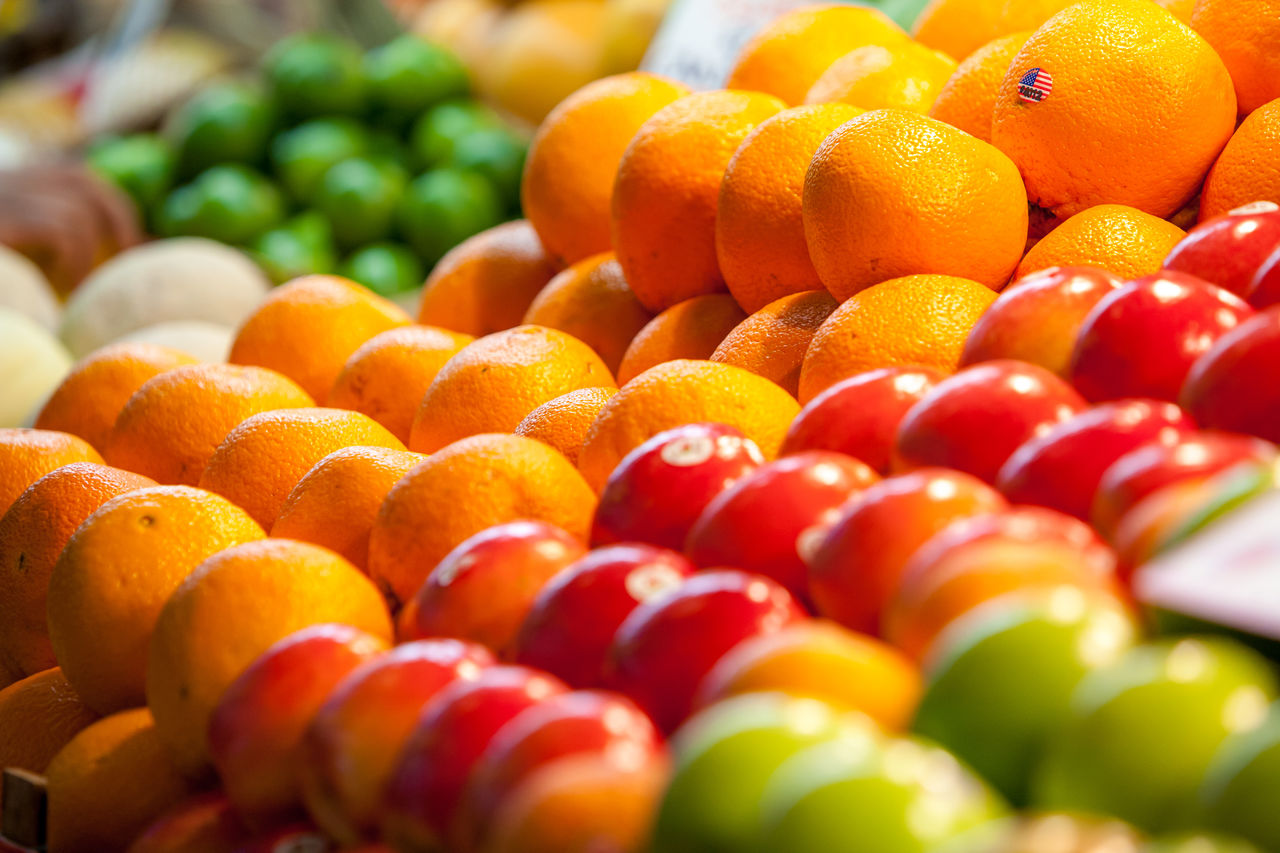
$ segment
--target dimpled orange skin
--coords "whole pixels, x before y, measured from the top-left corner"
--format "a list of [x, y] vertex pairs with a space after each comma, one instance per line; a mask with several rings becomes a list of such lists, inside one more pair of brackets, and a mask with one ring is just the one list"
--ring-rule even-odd
[[719, 192], [716, 222], [716, 247], [719, 266], [731, 294], [746, 313], [753, 313], [784, 295], [822, 287], [809, 255], [804, 233], [802, 199], [805, 175], [813, 155], [826, 137], [844, 123], [862, 114], [860, 109], [843, 103], [795, 107], [781, 112], [758, 125], [745, 139], [726, 168]]
[[729, 294], [710, 294], [685, 300], [665, 310], [652, 320], [634, 337], [623, 358], [617, 374], [619, 384], [624, 385], [636, 376], [656, 365], [679, 359], [708, 359], [730, 331], [746, 319], [747, 315]]
[[620, 160], [612, 199], [611, 222], [613, 245], [627, 280], [636, 296], [650, 311], [659, 312], [685, 299], [726, 289], [716, 259], [715, 224], [719, 188], [726, 167], [742, 140], [756, 125], [786, 107], [780, 99], [756, 92], [721, 90], [692, 94], [674, 101], [643, 124]]
[[617, 389], [596, 387], [574, 391], [543, 404], [526, 416], [515, 429], [515, 434], [540, 441], [557, 450], [576, 466], [588, 431], [591, 425], [609, 400], [617, 393]]
[[888, 47], [875, 45], [859, 48], [840, 58], [817, 80], [806, 95], [806, 104], [842, 102], [864, 109], [895, 108], [927, 113], [943, 86], [956, 69], [956, 61], [945, 54], [926, 47], [914, 41]]
[[613, 253], [605, 252], [581, 260], [559, 274], [548, 283], [531, 305], [523, 320], [524, 324], [544, 326], [562, 331], [579, 339], [596, 351], [611, 372], [616, 373], [627, 347], [635, 336], [653, 317], [632, 292]]
[[117, 419], [104, 452], [111, 465], [143, 474], [163, 484], [195, 485], [217, 446], [235, 426], [256, 412], [314, 405], [312, 398], [293, 381], [270, 369], [222, 364], [202, 364], [176, 368], [147, 380], [127, 403]]
[[921, 365], [949, 375], [957, 369], [967, 335], [979, 318], [996, 298], [996, 293], [976, 282], [951, 276], [923, 275], [895, 279], [869, 288], [843, 303], [817, 330], [803, 360], [799, 385], [799, 400], [804, 404], [840, 380], [875, 369], [901, 365]]
[[991, 142], [991, 128], [996, 100], [1010, 64], [1030, 35], [1032, 31], [1021, 31], [992, 40], [970, 54], [958, 67], [943, 87], [928, 114], [933, 118], [951, 125], [986, 142]]
[[1108, 270], [1126, 280], [1156, 273], [1162, 268], [1164, 260], [1185, 234], [1183, 230], [1164, 220], [1123, 205], [1099, 205], [1081, 212], [1062, 223], [1036, 244], [1024, 257], [1014, 277], [1020, 278], [1036, 271], [1056, 266], [1093, 266]]
[[469, 238], [452, 249], [438, 262], [427, 279], [421, 298], [417, 322], [479, 337], [518, 326], [526, 310], [537, 294], [558, 271], [558, 265], [549, 255], [528, 220], [518, 220], [501, 224]]
[[393, 602], [409, 602], [434, 566], [466, 538], [495, 525], [516, 520], [540, 520], [556, 525], [585, 542], [596, 506], [596, 497], [566, 457], [540, 441], [516, 435], [487, 434], [472, 436], [441, 449], [417, 465], [393, 487], [381, 507], [371, 533], [369, 551], [369, 574]]
[[0, 432], [0, 516], [8, 511], [13, 502], [33, 483], [51, 471], [74, 462], [87, 462], [102, 463], [103, 459], [93, 447], [79, 437], [60, 431], [18, 428], [2, 428]]
[[776, 18], [751, 39], [739, 54], [726, 86], [730, 88], [759, 91], [774, 95], [791, 105], [802, 104], [809, 89], [832, 63], [854, 49], [871, 44], [888, 45], [906, 42], [909, 38], [897, 25], [879, 10], [844, 4], [816, 4], [795, 9]]
[[135, 391], [150, 378], [175, 367], [197, 363], [196, 359], [175, 349], [148, 343], [118, 343], [102, 347], [78, 362], [44, 405], [34, 424], [36, 428], [63, 431], [83, 438], [100, 451], [104, 448], [118, 414]]
[[[42, 775], [50, 761], [74, 735], [97, 719], [98, 715], [86, 706], [67, 681], [61, 670], [55, 667], [31, 675], [0, 690], [0, 767], [11, 767]], [[0, 777], [0, 794], [4, 780]]]
[[829, 136], [814, 157], [806, 178], [803, 202], [805, 232], [811, 256], [823, 285], [840, 301], [867, 287], [900, 276], [931, 273], [969, 278], [998, 291], [1006, 284], [1023, 254], [1028, 226], [1027, 199], [1016, 166], [995, 147], [934, 119], [901, 110], [875, 110], [854, 119]]
[[1275, 0], [1196, 0], [1190, 19], [1191, 27], [1210, 43], [1224, 62], [1233, 79], [1240, 113], [1246, 115], [1280, 97], [1280, 4]]
[[522, 207], [550, 254], [565, 263], [573, 263], [611, 248], [609, 217], [614, 180], [623, 153], [641, 125], [662, 108], [690, 91], [677, 81], [644, 72], [630, 72], [590, 82], [556, 106], [543, 121], [530, 143], [521, 188]]
[[429, 326], [411, 325], [387, 331], [373, 337], [353, 353], [344, 366], [327, 398], [329, 406], [363, 413], [378, 422], [403, 442], [407, 442], [419, 401], [443, 365], [464, 346], [475, 339], [469, 335]]
[[[1186, 25], [1148, 0], [1087, 0], [1062, 11], [1034, 33], [1015, 58], [1003, 82], [994, 113], [992, 141], [1017, 164], [1025, 179], [1029, 200], [1064, 219], [1090, 207], [1106, 203], [1124, 204], [1162, 218], [1175, 214], [1193, 195], [1235, 128], [1236, 101], [1228, 71], [1212, 48]], [[1018, 91], [1018, 80], [1031, 68], [1043, 68], [1053, 75], [1052, 92], [1040, 103], [1022, 101]]]
[[740, 367], [774, 382], [793, 396], [797, 394], [802, 363], [810, 343], [817, 330], [839, 305], [825, 290], [812, 290], [782, 297], [751, 315], [731, 331], [711, 355], [711, 361]]
[[1205, 182], [1200, 201], [1199, 220], [1204, 221], [1227, 213], [1233, 209], [1257, 201], [1272, 201], [1280, 203], [1280, 163], [1273, 154], [1280, 145], [1280, 99], [1254, 111], [1241, 124], [1214, 165]]

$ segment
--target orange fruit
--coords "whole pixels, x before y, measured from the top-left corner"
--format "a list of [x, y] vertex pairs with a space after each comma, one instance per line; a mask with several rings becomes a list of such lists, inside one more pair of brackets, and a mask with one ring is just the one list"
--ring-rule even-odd
[[1280, 5], [1274, 0], [1195, 0], [1189, 23], [1215, 50], [1225, 63], [1233, 81], [1240, 113], [1246, 115], [1280, 97], [1280, 18]]
[[576, 465], [589, 428], [605, 405], [617, 392], [615, 388], [593, 387], [571, 392], [541, 405], [524, 418], [516, 428], [515, 434], [540, 441], [559, 451], [572, 463]]
[[55, 666], [56, 662], [48, 637], [46, 602], [49, 579], [59, 555], [79, 525], [108, 500], [131, 490], [157, 485], [149, 478], [94, 463], [82, 462], [61, 466], [38, 480], [18, 498], [0, 520], [0, 686]]
[[1280, 99], [1254, 111], [1242, 122], [1213, 166], [1205, 182], [1200, 201], [1199, 220], [1203, 221], [1225, 214], [1231, 210], [1256, 201], [1272, 201], [1280, 203], [1280, 166], [1272, 154], [1280, 144]]
[[931, 117], [960, 129], [986, 142], [991, 142], [992, 121], [996, 100], [1010, 65], [1032, 32], [1020, 31], [991, 40], [965, 58], [942, 88], [928, 113]]
[[[1215, 51], [1190, 28], [1148, 0], [1085, 0], [1060, 12], [1034, 32], [1015, 57], [1001, 86], [993, 118], [992, 141], [1019, 166], [1031, 201], [1064, 219], [1100, 203], [1124, 204], [1163, 218], [1177, 212], [1193, 195], [1235, 128], [1236, 106], [1230, 75]], [[1052, 92], [1040, 102], [1022, 100], [1018, 80], [1035, 67], [1052, 73]]]
[[636, 71], [600, 79], [586, 85], [560, 103], [546, 116], [529, 145], [521, 189], [523, 210], [550, 254], [566, 263], [573, 263], [610, 249], [609, 215], [615, 175], [622, 155], [638, 130], [653, 114], [689, 91], [683, 84], [652, 74]]
[[309, 275], [294, 280], [275, 289], [242, 324], [233, 341], [228, 359], [230, 363], [270, 368], [294, 380], [318, 402], [323, 403], [343, 366], [354, 351], [376, 334], [411, 323], [410, 318], [401, 308], [352, 281], [337, 276]]
[[1035, 30], [1064, 9], [1073, 4], [1074, 0], [1003, 0], [1003, 5], [1000, 13], [999, 24], [1001, 30], [1000, 35], [1019, 30]]
[[806, 173], [816, 149], [839, 126], [861, 114], [860, 110], [847, 104], [836, 103], [789, 108], [761, 123], [747, 136], [729, 163], [720, 186], [716, 222], [716, 247], [719, 266], [731, 295], [746, 312], [753, 313], [784, 295], [822, 287], [809, 256], [803, 225], [802, 195]]
[[409, 448], [427, 454], [468, 436], [489, 432], [510, 432], [537, 406], [573, 390], [594, 386], [615, 387], [612, 375], [597, 354], [586, 344], [563, 332], [538, 326], [523, 326], [486, 336], [463, 348], [442, 368], [420, 402], [412, 427]]
[[[1196, 0], [1153, 0], [1159, 5], [1164, 8], [1184, 23], [1191, 24], [1193, 12], [1196, 4]], [[1237, 96], [1239, 100], [1239, 94]]]
[[270, 530], [272, 537], [293, 539], [323, 546], [341, 555], [363, 571], [367, 566], [369, 534], [381, 503], [393, 485], [424, 457], [419, 454], [382, 447], [351, 446], [335, 451], [319, 461], [300, 479], [287, 498]]
[[394, 635], [384, 599], [365, 575], [336, 553], [311, 544], [282, 539], [265, 539], [229, 547], [209, 557], [179, 585], [162, 608], [150, 642], [146, 681], [147, 705], [155, 716], [158, 731], [185, 772], [199, 772], [208, 762], [207, 731], [211, 714], [224, 689], [265, 650], [285, 636], [310, 625], [328, 623], [350, 625], [389, 642]]
[[641, 126], [619, 163], [612, 202], [612, 239], [617, 258], [634, 293], [649, 310], [658, 312], [688, 298], [726, 289], [716, 259], [715, 226], [718, 193], [725, 169], [742, 140], [757, 124], [786, 107], [778, 98], [756, 92], [721, 90], [688, 95], [664, 107]]
[[779, 16], [757, 33], [740, 52], [726, 84], [727, 88], [753, 90], [775, 95], [790, 105], [802, 104], [811, 86], [833, 62], [853, 50], [868, 45], [891, 45], [906, 42], [908, 38], [905, 32], [879, 10], [847, 4], [815, 4], [795, 9]]
[[419, 402], [442, 366], [463, 347], [475, 339], [468, 335], [430, 326], [412, 325], [389, 330], [373, 337], [353, 353], [344, 366], [327, 397], [328, 406], [361, 412], [378, 422], [403, 442], [408, 442], [413, 419]]
[[900, 365], [916, 365], [933, 368], [945, 374], [955, 372], [970, 328], [996, 298], [996, 293], [976, 282], [952, 276], [918, 275], [894, 279], [869, 288], [843, 303], [817, 330], [803, 360], [799, 385], [799, 401], [807, 402], [836, 382], [871, 370]]
[[708, 359], [729, 332], [748, 316], [729, 294], [710, 294], [685, 300], [663, 311], [640, 330], [626, 350], [617, 374], [618, 382], [624, 385], [636, 376], [655, 365], [679, 359]]
[[800, 410], [796, 400], [772, 382], [740, 368], [713, 362], [681, 359], [657, 365], [631, 380], [608, 402], [589, 430], [578, 464], [587, 482], [599, 492], [612, 471], [627, 453], [660, 432], [686, 424], [711, 421], [736, 427], [755, 442], [767, 458], [775, 458], [789, 424]]
[[161, 373], [179, 366], [194, 364], [198, 361], [180, 350], [148, 343], [117, 343], [103, 347], [79, 361], [46, 402], [35, 422], [36, 428], [61, 431], [79, 436], [101, 451], [105, 446], [117, 416], [129, 399], [144, 382]]
[[[76, 734], [99, 717], [83, 702], [65, 678], [61, 670], [55, 667], [26, 677], [0, 690], [0, 767], [18, 768], [32, 773], [43, 774], [49, 762]], [[3, 790], [3, 778], [0, 778], [0, 794]]]
[[153, 377], [142, 385], [120, 412], [104, 452], [112, 465], [143, 474], [165, 484], [195, 485], [214, 451], [230, 430], [249, 416], [263, 411], [315, 405], [311, 397], [290, 379], [266, 368], [218, 364], [203, 364], [180, 367]]
[[99, 853], [105, 850], [122, 850], [155, 819], [195, 791], [179, 771], [157, 733], [150, 711], [139, 707], [104, 718], [79, 731], [52, 760], [47, 767], [48, 815], [48, 853]]
[[424, 286], [417, 319], [420, 324], [435, 326], [478, 337], [518, 326], [531, 301], [559, 270], [528, 221], [518, 220], [499, 225], [474, 236], [455, 246], [435, 265]]
[[1036, 271], [1056, 266], [1091, 266], [1103, 268], [1127, 280], [1155, 273], [1162, 268], [1164, 260], [1185, 234], [1183, 230], [1169, 222], [1133, 208], [1120, 205], [1098, 205], [1072, 216], [1039, 241], [1024, 257], [1015, 274], [1017, 279]]
[[516, 435], [482, 434], [456, 441], [422, 461], [393, 487], [380, 508], [369, 541], [369, 573], [391, 600], [403, 603], [411, 599], [434, 566], [464, 539], [495, 525], [516, 520], [540, 520], [557, 526], [586, 541], [597, 500], [574, 467], [563, 455], [542, 442]]
[[824, 290], [812, 290], [783, 297], [751, 315], [730, 332], [711, 355], [710, 360], [743, 368], [772, 381], [794, 396], [798, 393], [800, 372], [804, 356], [816, 331], [838, 307], [836, 300]]
[[39, 429], [5, 428], [0, 430], [0, 515], [4, 514], [18, 497], [34, 482], [51, 471], [73, 462], [89, 462], [102, 463], [103, 459], [96, 450], [81, 438], [63, 432]]
[[653, 316], [639, 301], [631, 290], [613, 253], [605, 252], [579, 261], [553, 278], [531, 304], [523, 320], [524, 324], [542, 326], [562, 331], [588, 344], [600, 357], [611, 372], [616, 372], [629, 343]]
[[901, 110], [876, 110], [854, 119], [829, 136], [816, 153], [806, 178], [803, 201], [804, 225], [811, 257], [824, 286], [840, 301], [866, 287], [900, 276], [929, 273], [965, 277], [999, 290], [1006, 284], [1022, 256], [1028, 229], [1027, 201], [1021, 178], [1012, 161], [993, 146], [934, 119]]
[[928, 112], [939, 92], [956, 69], [956, 61], [944, 53], [928, 48], [916, 41], [888, 46], [872, 45], [859, 48], [835, 61], [814, 84], [806, 95], [806, 103], [813, 104], [844, 102], [863, 109], [895, 108], [924, 113]]
[[983, 45], [1004, 34], [1002, 23], [1004, 0], [931, 0], [916, 18], [912, 30], [915, 39], [928, 47], [945, 52], [958, 61], [963, 61]]
[[160, 610], [172, 592], [207, 557], [227, 547], [265, 537], [264, 531], [242, 510], [215, 494], [185, 486], [159, 486], [129, 492], [105, 502], [76, 530], [56, 562], [49, 581], [47, 613], [50, 642], [65, 675], [88, 705], [103, 714], [143, 704], [148, 642]]

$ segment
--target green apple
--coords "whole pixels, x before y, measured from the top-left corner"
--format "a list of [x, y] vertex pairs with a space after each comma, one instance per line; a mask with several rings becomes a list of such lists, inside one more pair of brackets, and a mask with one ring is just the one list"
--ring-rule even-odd
[[1201, 792], [1201, 797], [1205, 807], [1205, 824], [1211, 827], [1235, 833], [1268, 850], [1280, 850], [1280, 803], [1277, 798], [1280, 787], [1280, 708], [1273, 706], [1266, 724], [1251, 732], [1228, 740], [1213, 761]]

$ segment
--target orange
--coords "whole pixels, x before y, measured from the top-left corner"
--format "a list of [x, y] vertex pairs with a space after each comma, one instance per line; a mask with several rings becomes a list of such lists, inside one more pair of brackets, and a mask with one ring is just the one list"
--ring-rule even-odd
[[726, 84], [728, 88], [753, 90], [773, 94], [790, 105], [801, 104], [812, 85], [833, 62], [853, 50], [868, 45], [892, 45], [908, 41], [906, 33], [880, 11], [860, 6], [841, 4], [816, 4], [792, 10], [776, 18], [753, 37], [740, 52]]
[[353, 353], [344, 366], [327, 397], [328, 406], [361, 412], [381, 424], [402, 442], [407, 442], [418, 403], [442, 366], [464, 346], [474, 340], [472, 336], [430, 326], [412, 325], [389, 330], [373, 337]]
[[576, 465], [589, 428], [605, 405], [618, 391], [614, 388], [595, 387], [574, 391], [543, 404], [526, 416], [515, 429], [515, 434], [540, 441], [559, 451], [572, 463]]
[[48, 630], [53, 649], [66, 676], [86, 703], [102, 714], [143, 704], [148, 643], [159, 612], [170, 594], [205, 558], [229, 546], [263, 538], [266, 533], [242, 510], [215, 494], [185, 486], [159, 486], [130, 492], [107, 501], [76, 530], [54, 566], [48, 589]]
[[1020, 31], [990, 41], [966, 57], [942, 88], [929, 111], [930, 116], [966, 132], [986, 142], [990, 142], [993, 116], [996, 100], [1011, 63], [1030, 35], [1032, 31]]
[[[97, 715], [83, 703], [58, 668], [51, 668], [24, 678], [0, 690], [0, 768], [19, 768], [32, 773], [43, 774], [50, 760], [80, 731], [97, 719]], [[0, 777], [0, 794], [3, 790], [3, 779]]]
[[424, 457], [418, 454], [381, 447], [352, 446], [335, 451], [322, 459], [304, 475], [290, 493], [270, 530], [272, 537], [295, 539], [326, 547], [342, 556], [363, 571], [367, 566], [369, 534], [381, 503], [393, 485]]
[[708, 359], [728, 333], [748, 317], [729, 294], [710, 294], [685, 300], [665, 310], [652, 320], [636, 335], [627, 349], [618, 371], [618, 383], [625, 384], [644, 371], [659, 364], [679, 359]]
[[915, 20], [912, 32], [918, 42], [934, 49], [943, 51], [958, 61], [963, 61], [983, 45], [1002, 35], [1003, 0], [931, 0]]
[[1280, 99], [1254, 111], [1242, 122], [1209, 173], [1201, 195], [1199, 217], [1203, 221], [1222, 215], [1235, 208], [1257, 201], [1271, 201], [1280, 203], [1280, 164], [1273, 155], [1280, 143]]
[[336, 450], [355, 445], [378, 446], [403, 451], [405, 446], [381, 425], [362, 413], [326, 408], [295, 408], [260, 413], [245, 420], [229, 433], [213, 454], [199, 481], [200, 487], [224, 496], [244, 509], [265, 529], [271, 527], [289, 494], [303, 476], [319, 461]]
[[800, 372], [804, 356], [816, 331], [838, 307], [837, 301], [824, 290], [812, 290], [783, 297], [751, 315], [730, 332], [711, 355], [710, 360], [743, 368], [772, 381], [794, 396], [798, 393]]
[[[1100, 203], [1125, 204], [1162, 218], [1177, 212], [1192, 196], [1235, 128], [1236, 106], [1230, 75], [1215, 51], [1190, 28], [1148, 0], [1083, 0], [1056, 15], [1033, 33], [1010, 65], [995, 106], [992, 141], [1019, 166], [1031, 201], [1064, 219]], [[1019, 79], [1036, 67], [1052, 73], [1052, 91], [1041, 102], [1025, 101], [1019, 93]]]
[[21, 494], [39, 478], [60, 467], [75, 462], [90, 462], [101, 463], [103, 459], [94, 448], [80, 438], [64, 432], [38, 429], [0, 428], [0, 515], [4, 514]]
[[1196, 0], [1153, 0], [1159, 5], [1167, 10], [1184, 23], [1191, 24], [1193, 12], [1196, 4]]
[[1000, 35], [1019, 30], [1033, 30], [1037, 29], [1068, 6], [1073, 5], [1074, 0], [1003, 0], [999, 21]]
[[278, 373], [264, 368], [217, 364], [183, 366], [156, 376], [144, 383], [120, 412], [104, 452], [112, 465], [143, 474], [163, 484], [195, 485], [212, 454], [230, 430], [251, 415], [267, 410], [315, 405], [311, 397], [293, 381]]
[[948, 374], [956, 371], [968, 331], [996, 298], [996, 293], [974, 281], [951, 276], [921, 275], [894, 279], [865, 290], [842, 304], [816, 332], [802, 363], [798, 398], [805, 403], [838, 381], [872, 370], [900, 365], [920, 365]]
[[157, 484], [148, 478], [94, 463], [82, 462], [62, 466], [39, 479], [20, 496], [0, 520], [0, 686], [54, 666], [56, 661], [47, 635], [46, 598], [50, 575], [61, 551], [81, 523], [108, 500], [129, 491]]
[[933, 50], [917, 42], [906, 42], [887, 47], [875, 45], [858, 48], [834, 62], [814, 84], [806, 95], [806, 104], [842, 102], [864, 109], [896, 108], [926, 113], [957, 66], [956, 61], [940, 51]]
[[642, 125], [620, 160], [612, 202], [612, 242], [627, 281], [641, 302], [651, 311], [658, 312], [688, 298], [726, 289], [716, 259], [715, 224], [718, 193], [725, 169], [742, 140], [756, 125], [786, 107], [778, 98], [756, 92], [723, 90], [690, 94], [666, 106]]
[[242, 324], [233, 341], [228, 359], [230, 363], [270, 368], [294, 380], [318, 402], [323, 402], [346, 361], [354, 351], [374, 335], [411, 322], [409, 316], [396, 305], [350, 280], [335, 276], [311, 275], [296, 279], [274, 290]]
[[1280, 4], [1275, 0], [1195, 0], [1189, 24], [1218, 52], [1231, 75], [1237, 97], [1239, 113], [1246, 115], [1280, 97], [1280, 11]]
[[611, 372], [616, 372], [629, 343], [653, 316], [639, 301], [631, 290], [613, 253], [606, 252], [583, 259], [557, 275], [534, 300], [524, 318], [523, 323], [560, 330], [588, 344], [601, 358]]
[[159, 816], [189, 796], [195, 790], [180, 773], [158, 735], [152, 716], [144, 707], [109, 716], [84, 728], [51, 760], [47, 770], [48, 812], [48, 853], [100, 853], [105, 850], [123, 850]]
[[45, 404], [36, 419], [35, 426], [40, 429], [57, 430], [79, 436], [101, 451], [105, 446], [118, 414], [133, 394], [147, 380], [172, 368], [197, 363], [196, 359], [178, 350], [149, 343], [116, 343], [99, 349], [78, 362]]
[[835, 298], [844, 300], [866, 287], [900, 276], [931, 273], [968, 278], [998, 290], [1006, 284], [1022, 256], [1028, 229], [1027, 201], [1022, 181], [1012, 161], [993, 146], [934, 119], [901, 110], [876, 110], [854, 119], [828, 137], [816, 153], [806, 178], [803, 202], [805, 231], [811, 256], [822, 282]]
[[222, 692], [240, 672], [275, 642], [307, 626], [326, 623], [346, 624], [390, 642], [393, 634], [390, 615], [378, 590], [360, 571], [334, 552], [311, 544], [282, 539], [265, 539], [228, 548], [211, 556], [192, 572], [169, 598], [159, 616], [150, 642], [146, 682], [147, 705], [155, 716], [157, 728], [185, 772], [199, 772], [208, 762], [207, 730], [211, 714]]
[[529, 145], [521, 189], [523, 210], [550, 254], [568, 264], [610, 249], [609, 216], [615, 174], [624, 152], [641, 125], [659, 110], [689, 91], [678, 82], [648, 73], [632, 72], [596, 80], [566, 98], [547, 115]]
[[823, 287], [811, 262], [804, 234], [802, 199], [805, 176], [814, 153], [826, 138], [842, 124], [862, 114], [860, 110], [844, 103], [796, 107], [783, 111], [761, 123], [747, 136], [727, 166], [719, 193], [716, 222], [716, 245], [719, 267], [730, 292], [745, 312], [753, 313], [786, 294]]
[[707, 361], [675, 360], [653, 367], [626, 384], [606, 405], [588, 432], [579, 460], [579, 468], [589, 484], [599, 492], [612, 471], [627, 453], [660, 432], [689, 423], [716, 422], [736, 427], [755, 442], [767, 458], [775, 458], [789, 424], [800, 411], [795, 399], [773, 383], [741, 368]]
[[423, 397], [413, 423], [409, 446], [413, 451], [429, 453], [467, 436], [490, 432], [511, 432], [533, 408], [573, 390], [595, 386], [614, 387], [613, 376], [598, 355], [586, 344], [563, 332], [538, 326], [520, 326], [510, 330], [488, 335], [465, 347], [443, 367]]
[[548, 254], [529, 221], [519, 220], [501, 224], [468, 239], [451, 249], [434, 267], [424, 285], [417, 322], [479, 337], [511, 328], [518, 324], [535, 296], [558, 271], [558, 266]]
[[547, 521], [586, 541], [597, 500], [574, 467], [563, 455], [541, 442], [515, 435], [483, 434], [456, 441], [422, 461], [393, 487], [380, 509], [371, 534], [369, 548], [369, 573], [392, 601], [409, 601], [433, 567], [464, 539], [495, 525], [520, 519]]
[[1055, 266], [1092, 266], [1106, 269], [1127, 280], [1155, 273], [1162, 268], [1164, 260], [1185, 234], [1184, 230], [1169, 222], [1133, 208], [1120, 205], [1098, 205], [1072, 216], [1039, 241], [1024, 257], [1015, 274], [1017, 279], [1036, 271]]

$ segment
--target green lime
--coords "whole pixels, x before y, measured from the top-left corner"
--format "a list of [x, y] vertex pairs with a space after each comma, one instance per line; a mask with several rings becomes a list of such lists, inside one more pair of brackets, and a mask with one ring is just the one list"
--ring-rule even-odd
[[469, 87], [467, 71], [457, 57], [442, 47], [412, 35], [404, 35], [368, 52], [364, 58], [364, 71], [369, 98], [375, 111], [397, 123], [403, 123], [444, 99], [465, 95]]
[[367, 153], [369, 146], [368, 136], [362, 125], [350, 118], [322, 118], [309, 121], [278, 136], [272, 146], [272, 160], [277, 175], [292, 197], [303, 203], [310, 202], [324, 173], [338, 162]]
[[193, 182], [175, 190], [165, 201], [159, 216], [161, 231], [165, 236], [189, 235], [206, 237], [233, 245], [245, 245], [283, 220], [285, 206], [279, 190], [264, 176], [243, 165], [221, 165], [203, 172]]
[[327, 221], [315, 211], [302, 214], [281, 226], [265, 232], [254, 241], [251, 247], [252, 254], [274, 282], [280, 284], [302, 275], [332, 272], [337, 262]]
[[481, 174], [495, 186], [507, 207], [514, 207], [518, 202], [527, 146], [510, 132], [502, 129], [488, 129], [475, 131], [461, 138], [444, 165]]
[[175, 170], [175, 154], [163, 139], [153, 134], [137, 134], [129, 136], [106, 139], [92, 146], [87, 155], [87, 162], [93, 170], [128, 194], [144, 214], [150, 212], [160, 203], [171, 186]]
[[452, 156], [458, 140], [474, 132], [503, 128], [503, 123], [499, 115], [489, 107], [477, 101], [467, 100], [452, 100], [440, 104], [430, 109], [419, 118], [412, 129], [410, 145], [417, 162], [425, 168], [432, 168], [443, 164]]
[[354, 280], [380, 295], [389, 296], [414, 289], [422, 284], [425, 276], [422, 264], [414, 252], [402, 244], [383, 242], [369, 245], [358, 250], [346, 259], [339, 269], [339, 274]]
[[317, 210], [324, 214], [332, 226], [335, 239], [340, 247], [351, 248], [386, 238], [391, 234], [397, 206], [404, 192], [407, 176], [399, 166], [387, 160], [363, 157], [347, 159], [336, 164], [326, 171], [315, 193], [314, 203]]
[[371, 130], [369, 134], [368, 155], [375, 159], [381, 159], [389, 161], [408, 171], [414, 171], [414, 159], [407, 146], [397, 134], [382, 130]]
[[489, 182], [477, 174], [450, 169], [437, 169], [421, 175], [411, 183], [405, 192], [397, 212], [397, 221], [401, 234], [429, 266], [433, 266], [449, 249], [469, 237], [501, 222], [503, 205], [496, 191]]
[[192, 176], [212, 166], [224, 163], [243, 163], [254, 165], [263, 162], [276, 122], [275, 108], [266, 93], [256, 86], [239, 82], [227, 82], [207, 87], [183, 104], [173, 115], [165, 131], [178, 153], [179, 167], [183, 175]]
[[364, 111], [366, 101], [361, 51], [354, 43], [332, 35], [314, 33], [295, 35], [282, 40], [273, 47], [264, 60], [264, 70], [270, 86], [283, 111], [290, 116], [304, 118], [331, 115], [357, 115]]

